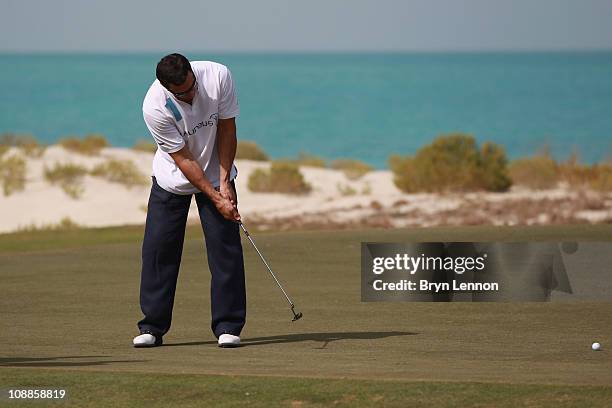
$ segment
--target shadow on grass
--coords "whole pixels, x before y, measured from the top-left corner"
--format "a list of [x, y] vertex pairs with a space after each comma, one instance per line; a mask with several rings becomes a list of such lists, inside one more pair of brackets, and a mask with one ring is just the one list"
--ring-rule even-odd
[[61, 360], [76, 359], [90, 359], [95, 358], [106, 357], [108, 356], [65, 356], [61, 357], [42, 357], [38, 358], [20, 357], [0, 358], [0, 367], [73, 367], [96, 366], [105, 365], [115, 363], [128, 363], [145, 362], [149, 360], [107, 360], [85, 361], [63, 361]]
[[[291, 334], [263, 337], [243, 339], [240, 346], [245, 347], [272, 344], [292, 343], [310, 341], [320, 342], [322, 346], [317, 348], [323, 349], [331, 342], [345, 340], [374, 340], [397, 336], [417, 335], [419, 333], [410, 332], [391, 331], [387, 332], [334, 332], [312, 333]], [[165, 344], [165, 347], [180, 346], [186, 346], [209, 345], [216, 344], [216, 341], [203, 341], [201, 342], [192, 342]]]

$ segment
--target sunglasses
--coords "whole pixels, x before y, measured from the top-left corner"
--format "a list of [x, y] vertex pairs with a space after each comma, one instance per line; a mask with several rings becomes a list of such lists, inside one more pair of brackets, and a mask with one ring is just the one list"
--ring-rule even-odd
[[188, 94], [196, 87], [197, 81], [194, 75], [194, 80], [191, 86], [186, 91], [182, 92], [176, 92], [178, 93], [172, 92], [172, 93], [175, 97], [179, 98], [183, 97]]

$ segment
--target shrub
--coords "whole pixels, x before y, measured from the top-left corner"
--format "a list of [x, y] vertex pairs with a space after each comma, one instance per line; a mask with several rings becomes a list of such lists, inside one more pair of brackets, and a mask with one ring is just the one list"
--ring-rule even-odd
[[510, 178], [507, 164], [508, 164], [504, 148], [494, 143], [489, 142], [485, 142], [481, 148], [480, 176], [485, 189], [491, 191], [505, 191], [509, 189], [512, 183]]
[[389, 160], [390, 167], [394, 174], [394, 182], [399, 189], [406, 192], [429, 191], [466, 191], [483, 189], [493, 191], [502, 191], [511, 186], [507, 174], [505, 153], [501, 147], [492, 143], [486, 143], [480, 152], [473, 137], [469, 135], [455, 134], [437, 137], [431, 144], [420, 149], [414, 157], [403, 157], [396, 155], [392, 155]]
[[604, 191], [612, 191], [612, 163], [601, 163], [593, 166], [594, 171], [595, 175], [593, 179], [590, 183], [591, 187], [597, 190]]
[[253, 141], [239, 140], [237, 146], [236, 159], [240, 159], [260, 161], [268, 161], [269, 159], [268, 155]]
[[590, 188], [602, 191], [612, 191], [612, 163], [608, 162], [598, 163], [591, 165], [580, 164], [577, 153], [572, 153], [566, 161], [560, 162], [555, 161], [546, 150], [544, 152], [529, 158], [518, 159], [513, 161], [510, 166], [511, 177], [515, 183], [534, 189], [543, 189], [555, 187], [561, 181], [568, 183], [571, 187], [577, 187]]
[[248, 187], [250, 191], [257, 192], [272, 192], [273, 190], [271, 181], [270, 170], [260, 169], [255, 169], [250, 175], [248, 181]]
[[62, 188], [65, 193], [69, 196], [74, 199], [76, 199], [80, 198], [83, 194], [85, 190], [84, 186], [79, 182], [79, 183], [74, 182], [76, 183], [66, 183], [61, 185]]
[[297, 159], [291, 161], [299, 166], [322, 167], [321, 168], [327, 167], [327, 162], [323, 158], [304, 152], [300, 152]]
[[26, 156], [33, 157], [37, 158], [42, 156], [46, 150], [46, 146], [39, 144], [35, 138], [32, 137], [27, 139], [21, 140], [18, 146], [24, 153]]
[[60, 139], [59, 144], [66, 149], [78, 153], [91, 156], [98, 155], [101, 149], [110, 146], [104, 136], [95, 134], [91, 134], [82, 139], [72, 137]]
[[146, 176], [142, 174], [134, 163], [130, 161], [111, 159], [94, 167], [91, 173], [92, 176], [101, 177], [109, 181], [123, 184], [129, 187], [136, 185], [143, 185], [147, 184], [148, 180]]
[[414, 159], [410, 157], [404, 157], [394, 154], [389, 157], [388, 163], [393, 175], [394, 184], [402, 191], [407, 192], [414, 192], [419, 190], [411, 175], [417, 173], [413, 170], [414, 166]]
[[596, 164], [592, 166], [584, 165], [579, 162], [578, 156], [576, 153], [572, 153], [566, 161], [557, 164], [558, 174], [559, 179], [567, 183], [571, 186], [594, 186], [599, 176], [599, 171], [601, 168], [605, 168], [605, 163], [602, 167]]
[[84, 177], [88, 173], [86, 168], [77, 164], [69, 163], [64, 164], [56, 163], [52, 168], [44, 167], [44, 175], [46, 180], [53, 184], [58, 184], [63, 182], [67, 180], [75, 180]]
[[293, 194], [303, 194], [311, 191], [311, 187], [304, 179], [299, 169], [295, 164], [284, 162], [273, 162], [269, 170], [257, 169], [250, 174], [248, 182], [248, 188], [254, 192], [273, 192]]
[[5, 146], [15, 146], [15, 141], [17, 137], [18, 136], [12, 133], [4, 133], [0, 135], [0, 145]]
[[541, 153], [528, 158], [520, 158], [512, 161], [509, 166], [510, 176], [514, 184], [520, 185], [534, 189], [545, 189], [555, 187], [560, 180], [559, 167], [553, 158], [547, 153]]
[[31, 157], [41, 157], [47, 147], [40, 144], [34, 136], [27, 134], [22, 135], [9, 133], [0, 135], [0, 156], [10, 147], [16, 147], [22, 150], [25, 155]]
[[82, 227], [81, 226], [70, 218], [68, 217], [63, 217], [58, 224], [52, 227], [56, 230], [72, 230], [79, 229]]
[[64, 191], [68, 195], [73, 199], [77, 199], [82, 196], [84, 189], [82, 185], [83, 178], [88, 172], [85, 167], [71, 163], [63, 164], [56, 163], [52, 168], [47, 168], [45, 165], [44, 172], [44, 176], [46, 180], [52, 184], [60, 186]]
[[17, 191], [22, 191], [25, 187], [26, 165], [25, 161], [22, 157], [14, 156], [10, 156], [4, 159], [0, 159], [0, 180], [2, 183], [4, 195], [8, 196]]
[[357, 194], [357, 190], [356, 190], [349, 185], [343, 185], [337, 182], [336, 186], [339, 193], [343, 196], [352, 196], [356, 194]]
[[150, 153], [155, 153], [157, 150], [157, 144], [148, 140], [140, 139], [134, 144], [132, 148], [133, 150], [145, 152]]
[[373, 170], [371, 166], [363, 162], [358, 160], [348, 159], [339, 159], [332, 162], [331, 167], [335, 169], [342, 170], [347, 178], [351, 180], [355, 180], [360, 178], [367, 173]]

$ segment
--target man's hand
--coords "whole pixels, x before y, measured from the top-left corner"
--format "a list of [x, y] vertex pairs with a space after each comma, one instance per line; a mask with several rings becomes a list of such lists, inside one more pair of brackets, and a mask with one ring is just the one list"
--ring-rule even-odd
[[236, 193], [234, 189], [231, 184], [231, 183], [222, 181], [220, 185], [220, 192], [221, 196], [228, 200], [237, 208], [237, 204]]
[[224, 218], [233, 221], [240, 221], [241, 219], [240, 215], [235, 204], [227, 198], [220, 193], [215, 200], [213, 200], [214, 205]]
[[217, 127], [217, 143], [220, 167], [219, 169], [220, 179], [220, 194], [229, 201], [237, 208], [237, 202], [236, 193], [231, 183], [230, 178], [231, 171], [236, 152], [237, 143], [235, 118], [230, 118], [226, 119], [219, 119]]
[[179, 168], [185, 176], [192, 184], [206, 195], [213, 203], [217, 209], [226, 219], [234, 221], [240, 221], [240, 216], [235, 204], [236, 200], [236, 196], [230, 184], [229, 188], [232, 193], [230, 197], [226, 186], [222, 187], [224, 192], [217, 192], [205, 176], [199, 164], [194, 159], [187, 146], [185, 146], [180, 150], [170, 154]]
[[226, 218], [236, 221], [240, 221], [240, 216], [237, 209], [237, 202], [236, 193], [229, 179], [233, 161], [235, 157], [237, 143], [236, 132], [235, 118], [218, 119], [217, 142], [220, 166], [220, 185], [219, 192], [222, 198], [232, 206], [234, 211], [231, 215], [235, 218], [228, 218], [221, 210], [219, 210]]

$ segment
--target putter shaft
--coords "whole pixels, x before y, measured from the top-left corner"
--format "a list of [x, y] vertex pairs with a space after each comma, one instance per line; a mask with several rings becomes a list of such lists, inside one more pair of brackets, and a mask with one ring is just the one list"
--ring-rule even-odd
[[291, 310], [294, 316], [293, 321], [300, 319], [302, 317], [302, 313], [298, 312], [297, 314], [294, 309], [296, 307], [287, 294], [277, 278], [273, 272], [265, 259], [257, 247], [255, 243], [251, 237], [248, 231], [245, 227], [241, 221], [239, 224], [248, 239], [258, 254], [260, 258], [266, 267], [285, 297], [291, 308]]

